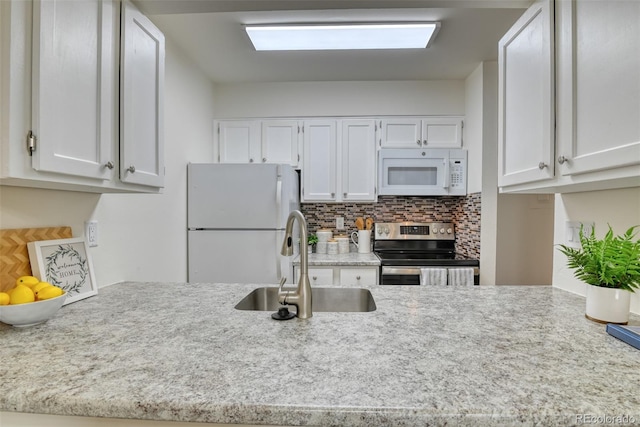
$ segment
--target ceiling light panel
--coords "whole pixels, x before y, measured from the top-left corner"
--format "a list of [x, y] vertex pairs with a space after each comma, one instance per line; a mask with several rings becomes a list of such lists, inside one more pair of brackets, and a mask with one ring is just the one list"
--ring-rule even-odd
[[334, 25], [322, 24], [266, 25], [247, 25], [245, 29], [254, 46], [257, 51], [292, 50], [343, 50], [366, 49], [415, 49], [428, 47], [440, 26], [440, 22], [414, 22], [410, 23], [341, 24]]

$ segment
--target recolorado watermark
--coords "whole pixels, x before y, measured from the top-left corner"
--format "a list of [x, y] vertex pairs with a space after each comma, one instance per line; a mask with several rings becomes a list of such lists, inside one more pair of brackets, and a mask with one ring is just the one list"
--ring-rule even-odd
[[606, 415], [584, 414], [576, 414], [576, 424], [581, 425], [636, 425], [640, 419], [636, 417], [628, 415]]

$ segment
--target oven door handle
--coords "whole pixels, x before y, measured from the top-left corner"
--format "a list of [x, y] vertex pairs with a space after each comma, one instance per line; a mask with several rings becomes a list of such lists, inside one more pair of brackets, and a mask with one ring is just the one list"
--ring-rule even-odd
[[396, 267], [382, 266], [382, 275], [421, 275], [421, 268], [405, 267]]

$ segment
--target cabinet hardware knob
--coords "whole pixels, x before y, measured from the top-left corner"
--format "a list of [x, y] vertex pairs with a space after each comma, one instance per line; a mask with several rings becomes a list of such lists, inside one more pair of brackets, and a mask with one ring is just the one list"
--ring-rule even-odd
[[335, 197], [335, 193], [333, 191], [331, 194], [332, 199], [333, 198]]
[[548, 166], [543, 162], [541, 162], [538, 164], [538, 168], [541, 170], [542, 170]]
[[255, 161], [251, 158], [250, 160], [249, 158], [249, 162], [252, 163]]
[[356, 279], [359, 281], [361, 278], [361, 276], [359, 275], [355, 277], [357, 278]]
[[114, 166], [113, 162], [109, 161], [103, 166], [109, 169], [113, 169], [114, 167]]
[[128, 169], [127, 167], [127, 171], [131, 173], [135, 173], [136, 169], [135, 166], [131, 165]]
[[267, 161], [267, 159], [266, 158], [262, 158], [262, 161], [263, 163]]
[[421, 140], [417, 140], [417, 145], [420, 146], [421, 146], [422, 143]]
[[347, 197], [347, 193], [345, 191], [343, 194], [344, 199], [345, 198]]
[[423, 146], [426, 146], [427, 144], [427, 140], [425, 140], [427, 139], [423, 140]]
[[564, 156], [559, 156], [557, 160], [559, 164], [565, 164], [563, 163], [568, 162], [568, 159]]
[[315, 282], [317, 280], [317, 276], [313, 276], [312, 278]]

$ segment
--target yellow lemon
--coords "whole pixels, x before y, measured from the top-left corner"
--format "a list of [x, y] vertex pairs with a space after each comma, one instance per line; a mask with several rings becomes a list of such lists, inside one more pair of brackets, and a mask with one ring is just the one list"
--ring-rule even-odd
[[13, 291], [10, 296], [10, 304], [21, 304], [33, 302], [35, 301], [35, 297], [33, 292], [27, 285], [19, 284]]
[[37, 294], [38, 291], [46, 287], [51, 286], [52, 286], [50, 283], [46, 282], [39, 282], [39, 283], [34, 286], [33, 286], [32, 290]]
[[20, 276], [16, 281], [16, 286], [20, 284], [26, 285], [30, 288], [32, 288], [41, 281], [37, 278], [33, 276]]
[[44, 300], [54, 298], [59, 296], [62, 295], [63, 291], [61, 288], [51, 285], [40, 289], [37, 293], [36, 291], [36, 296], [38, 300]]
[[8, 305], [10, 302], [10, 298], [9, 294], [2, 292], [0, 292], [0, 305]]

